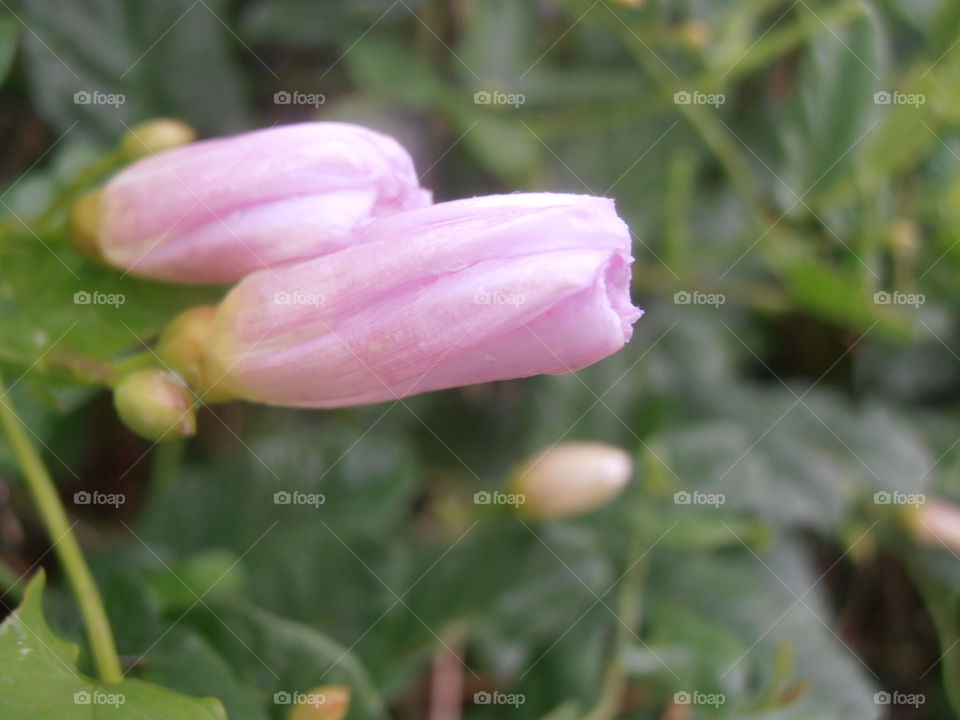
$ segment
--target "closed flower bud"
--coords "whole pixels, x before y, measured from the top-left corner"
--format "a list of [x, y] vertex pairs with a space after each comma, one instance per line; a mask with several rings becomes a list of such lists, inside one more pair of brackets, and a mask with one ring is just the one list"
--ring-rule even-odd
[[188, 386], [196, 392], [204, 402], [213, 402], [233, 399], [230, 395], [217, 394], [214, 387], [219, 378], [216, 368], [211, 368], [208, 350], [209, 335], [216, 310], [216, 306], [197, 306], [180, 313], [161, 334], [157, 344], [156, 353], [163, 363], [184, 378]]
[[78, 252], [92, 262], [99, 264], [106, 264], [100, 251], [97, 238], [100, 216], [100, 191], [91, 191], [81, 196], [74, 204], [70, 211], [68, 223], [70, 243]]
[[420, 187], [411, 158], [395, 140], [365, 128], [341, 123], [306, 123], [256, 131], [232, 137], [202, 141], [145, 158], [117, 173], [102, 191], [97, 239], [101, 253], [111, 264], [143, 277], [187, 284], [232, 282], [251, 272], [293, 260], [316, 257], [350, 245], [356, 225], [373, 218], [430, 203], [430, 193]]
[[394, 215], [369, 224], [361, 232], [360, 243], [330, 256], [253, 274], [239, 283], [218, 307], [206, 340], [208, 377], [218, 379], [217, 392], [267, 404], [306, 407], [335, 407], [382, 402], [426, 391], [543, 373], [560, 374], [583, 368], [619, 350], [631, 335], [633, 322], [642, 314], [630, 303], [630, 234], [608, 199], [574, 195], [518, 194], [456, 201]]
[[627, 483], [632, 472], [632, 458], [620, 447], [598, 442], [568, 442], [556, 446], [530, 459], [518, 468], [511, 484], [512, 491], [524, 498], [519, 508], [522, 513], [544, 519], [550, 519], [581, 515], [606, 504], [619, 494]]
[[350, 687], [329, 685], [317, 687], [305, 693], [298, 693], [297, 698], [299, 702], [293, 706], [287, 716], [288, 720], [342, 720], [346, 717], [349, 707], [351, 696]]
[[159, 118], [138, 124], [131, 128], [121, 140], [120, 149], [125, 158], [129, 160], [135, 160], [145, 157], [193, 142], [197, 136], [196, 131], [191, 127], [179, 121], [165, 118]]
[[951, 503], [939, 500], [929, 500], [909, 510], [906, 517], [908, 525], [914, 536], [920, 543], [937, 548], [948, 548], [954, 551], [960, 551], [960, 507]]
[[156, 442], [173, 440], [194, 435], [196, 431], [196, 418], [190, 393], [180, 380], [173, 374], [159, 369], [145, 369], [130, 373], [121, 379], [114, 390], [114, 405], [121, 420], [135, 433], [145, 438]]

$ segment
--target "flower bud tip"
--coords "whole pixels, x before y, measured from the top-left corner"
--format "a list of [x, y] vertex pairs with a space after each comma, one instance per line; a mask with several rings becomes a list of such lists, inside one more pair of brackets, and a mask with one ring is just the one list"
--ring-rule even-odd
[[346, 686], [319, 686], [306, 693], [301, 694], [298, 702], [291, 710], [288, 716], [288, 720], [343, 720], [347, 714], [351, 697], [351, 689]]
[[571, 442], [555, 446], [524, 463], [517, 470], [511, 487], [526, 499], [519, 511], [532, 516], [548, 519], [582, 515], [607, 503], [620, 493], [627, 483], [633, 469], [632, 458], [620, 447], [598, 442]]
[[107, 265], [98, 245], [98, 234], [100, 222], [101, 198], [101, 191], [91, 191], [81, 196], [74, 204], [69, 214], [68, 223], [70, 242], [74, 249], [90, 261], [100, 265]]
[[196, 130], [178, 120], [159, 118], [136, 125], [125, 134], [120, 143], [120, 150], [125, 158], [132, 161], [171, 149], [194, 141], [197, 137]]
[[149, 440], [158, 442], [193, 436], [196, 432], [196, 418], [192, 399], [188, 390], [174, 374], [158, 369], [145, 369], [133, 372], [123, 377], [114, 389], [114, 405], [121, 420], [135, 433]]

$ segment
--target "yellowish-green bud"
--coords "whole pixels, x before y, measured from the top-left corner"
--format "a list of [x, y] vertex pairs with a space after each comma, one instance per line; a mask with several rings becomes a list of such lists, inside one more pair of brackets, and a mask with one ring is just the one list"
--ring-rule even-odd
[[570, 442], [555, 446], [526, 461], [517, 468], [511, 484], [513, 492], [524, 498], [519, 507], [520, 512], [537, 518], [549, 519], [581, 515], [608, 503], [622, 491], [631, 476], [633, 465], [631, 457], [619, 447], [599, 442]]
[[325, 685], [317, 687], [306, 693], [298, 693], [295, 697], [298, 701], [291, 709], [287, 716], [288, 720], [343, 720], [347, 714], [351, 697], [351, 689], [346, 686]]
[[704, 50], [709, 47], [711, 40], [711, 31], [709, 26], [699, 21], [689, 21], [683, 23], [677, 28], [678, 38], [683, 45], [693, 50]]
[[120, 150], [124, 157], [131, 161], [145, 157], [192, 142], [197, 138], [196, 130], [178, 120], [159, 118], [135, 125], [122, 138], [120, 144]]
[[71, 245], [81, 254], [89, 260], [100, 265], [106, 264], [98, 245], [97, 238], [100, 223], [101, 195], [100, 191], [91, 191], [80, 197], [72, 207], [68, 218], [69, 234]]
[[114, 390], [114, 404], [120, 418], [133, 432], [149, 440], [158, 442], [193, 436], [196, 432], [196, 418], [191, 395], [180, 379], [171, 373], [158, 369], [145, 369], [132, 372], [121, 379]]
[[214, 305], [192, 307], [178, 315], [161, 334], [156, 351], [164, 364], [178, 373], [185, 379], [189, 387], [201, 396], [202, 402], [220, 402], [232, 399], [232, 396], [217, 384], [220, 379], [218, 371], [210, 366], [207, 347], [211, 327], [216, 310]]

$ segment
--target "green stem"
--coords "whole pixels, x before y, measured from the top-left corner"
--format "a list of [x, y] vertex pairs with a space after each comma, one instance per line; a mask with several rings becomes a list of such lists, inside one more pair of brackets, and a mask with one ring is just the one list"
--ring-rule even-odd
[[617, 621], [610, 660], [606, 669], [598, 701], [590, 711], [584, 716], [582, 720], [611, 720], [617, 716], [627, 684], [628, 676], [622, 660], [625, 651], [632, 637], [638, 632], [641, 616], [641, 598], [648, 565], [646, 559], [632, 560], [634, 556], [640, 555], [640, 544], [638, 538], [631, 545], [628, 562], [634, 563], [629, 566], [617, 596]]
[[122, 673], [112, 633], [100, 594], [84, 558], [52, 479], [35, 447], [28, 437], [24, 425], [10, 403], [10, 399], [0, 378], [0, 422], [15, 457], [21, 468], [32, 496], [80, 607], [98, 674], [104, 682], [113, 683], [122, 681]]
[[160, 443], [154, 451], [153, 463], [150, 475], [150, 491], [153, 497], [158, 498], [165, 494], [174, 484], [178, 475], [186, 449], [187, 444], [185, 440], [181, 439], [170, 442]]

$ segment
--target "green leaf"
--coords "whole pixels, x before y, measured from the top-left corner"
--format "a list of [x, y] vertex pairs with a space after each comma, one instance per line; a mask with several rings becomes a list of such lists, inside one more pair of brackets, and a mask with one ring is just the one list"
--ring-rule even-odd
[[352, 50], [344, 59], [349, 71], [359, 85], [370, 93], [419, 107], [427, 107], [443, 99], [446, 89], [442, 81], [425, 58], [411, 51], [408, 43], [388, 37], [371, 37]]
[[156, 720], [225, 720], [227, 716], [219, 699], [188, 697], [156, 685], [137, 680], [126, 680], [121, 683], [105, 684], [80, 674], [77, 668], [78, 647], [59, 638], [51, 631], [44, 618], [42, 602], [45, 579], [41, 572], [28, 585], [22, 605], [0, 625], [0, 664], [4, 669], [0, 676], [0, 718], [44, 718], [48, 720], [93, 720], [104, 716], [121, 720], [142, 720], [146, 717]]
[[[313, 46], [341, 42], [345, 49], [371, 29], [372, 24], [389, 25], [409, 18], [400, 7], [391, 12], [395, 3], [390, 0], [329, 0], [319, 3], [314, 0], [273, 0], [268, 3], [253, 3], [243, 18], [241, 29], [243, 36], [254, 42], [274, 42], [302, 46]], [[413, 9], [416, 5], [414, 1], [405, 3]]]
[[40, 359], [40, 370], [76, 356], [101, 360], [123, 350], [140, 347], [179, 311], [193, 305], [209, 302], [221, 294], [217, 288], [186, 288], [124, 276], [119, 271], [94, 266], [63, 246], [60, 239], [49, 235], [43, 239], [30, 236], [17, 238], [17, 245], [2, 257], [4, 273], [0, 279], [0, 359], [30, 367]]
[[[157, 116], [177, 116], [197, 126], [202, 133], [218, 134], [239, 130], [250, 123], [238, 65], [228, 46], [233, 41], [225, 22], [223, 0], [196, 3], [186, 0], [135, 5], [119, 0], [91, 0], [81, 5], [54, 0], [33, 0], [24, 7], [24, 20], [33, 32], [26, 36], [27, 75], [34, 102], [44, 118], [64, 132], [81, 122], [77, 130], [111, 140], [125, 131], [125, 126]], [[256, 55], [251, 61], [258, 64], [262, 62]]]
[[201, 692], [212, 693], [221, 698], [228, 712], [230, 720], [268, 720], [267, 698], [248, 684], [240, 680], [227, 660], [217, 653], [200, 635], [176, 627], [145, 656], [142, 671], [144, 678], [182, 692], [193, 694]]
[[277, 693], [305, 692], [321, 684], [340, 684], [349, 686], [353, 692], [349, 720], [371, 720], [387, 717], [384, 703], [364, 668], [350, 650], [309, 626], [288, 620], [251, 606], [213, 604], [209, 607], [192, 612], [183, 622], [195, 628], [220, 655], [229, 660], [238, 676], [252, 681], [271, 698]]
[[863, 149], [862, 140], [872, 127], [877, 110], [873, 94], [881, 88], [885, 50], [877, 19], [865, 3], [862, 15], [844, 27], [824, 27], [808, 8], [798, 11], [811, 14], [807, 21], [820, 26], [818, 33], [803, 57], [795, 99], [785, 120], [783, 141], [787, 151], [780, 172], [790, 190], [777, 186], [787, 208], [809, 192], [804, 202], [813, 205], [816, 198], [828, 196], [831, 185], [853, 166], [858, 153]]
[[21, 25], [13, 16], [6, 16], [0, 17], [0, 86], [6, 81], [12, 67], [16, 54], [18, 42], [20, 35]]
[[[837, 637], [831, 627], [831, 613], [818, 586], [820, 572], [812, 569], [798, 545], [784, 542], [761, 556], [746, 552], [659, 558], [650, 579], [650, 624], [655, 647], [686, 648], [689, 663], [673, 663], [664, 658], [679, 679], [664, 672], [660, 677], [671, 686], [667, 692], [718, 689], [727, 694], [724, 717], [751, 718], [752, 697], [758, 687], [764, 694], [771, 684], [785, 679], [802, 691], [775, 715], [758, 713], [756, 717], [842, 719], [853, 717], [872, 717], [875, 710], [870, 672]], [[793, 658], [788, 678], [777, 677], [776, 658], [785, 652]]]

